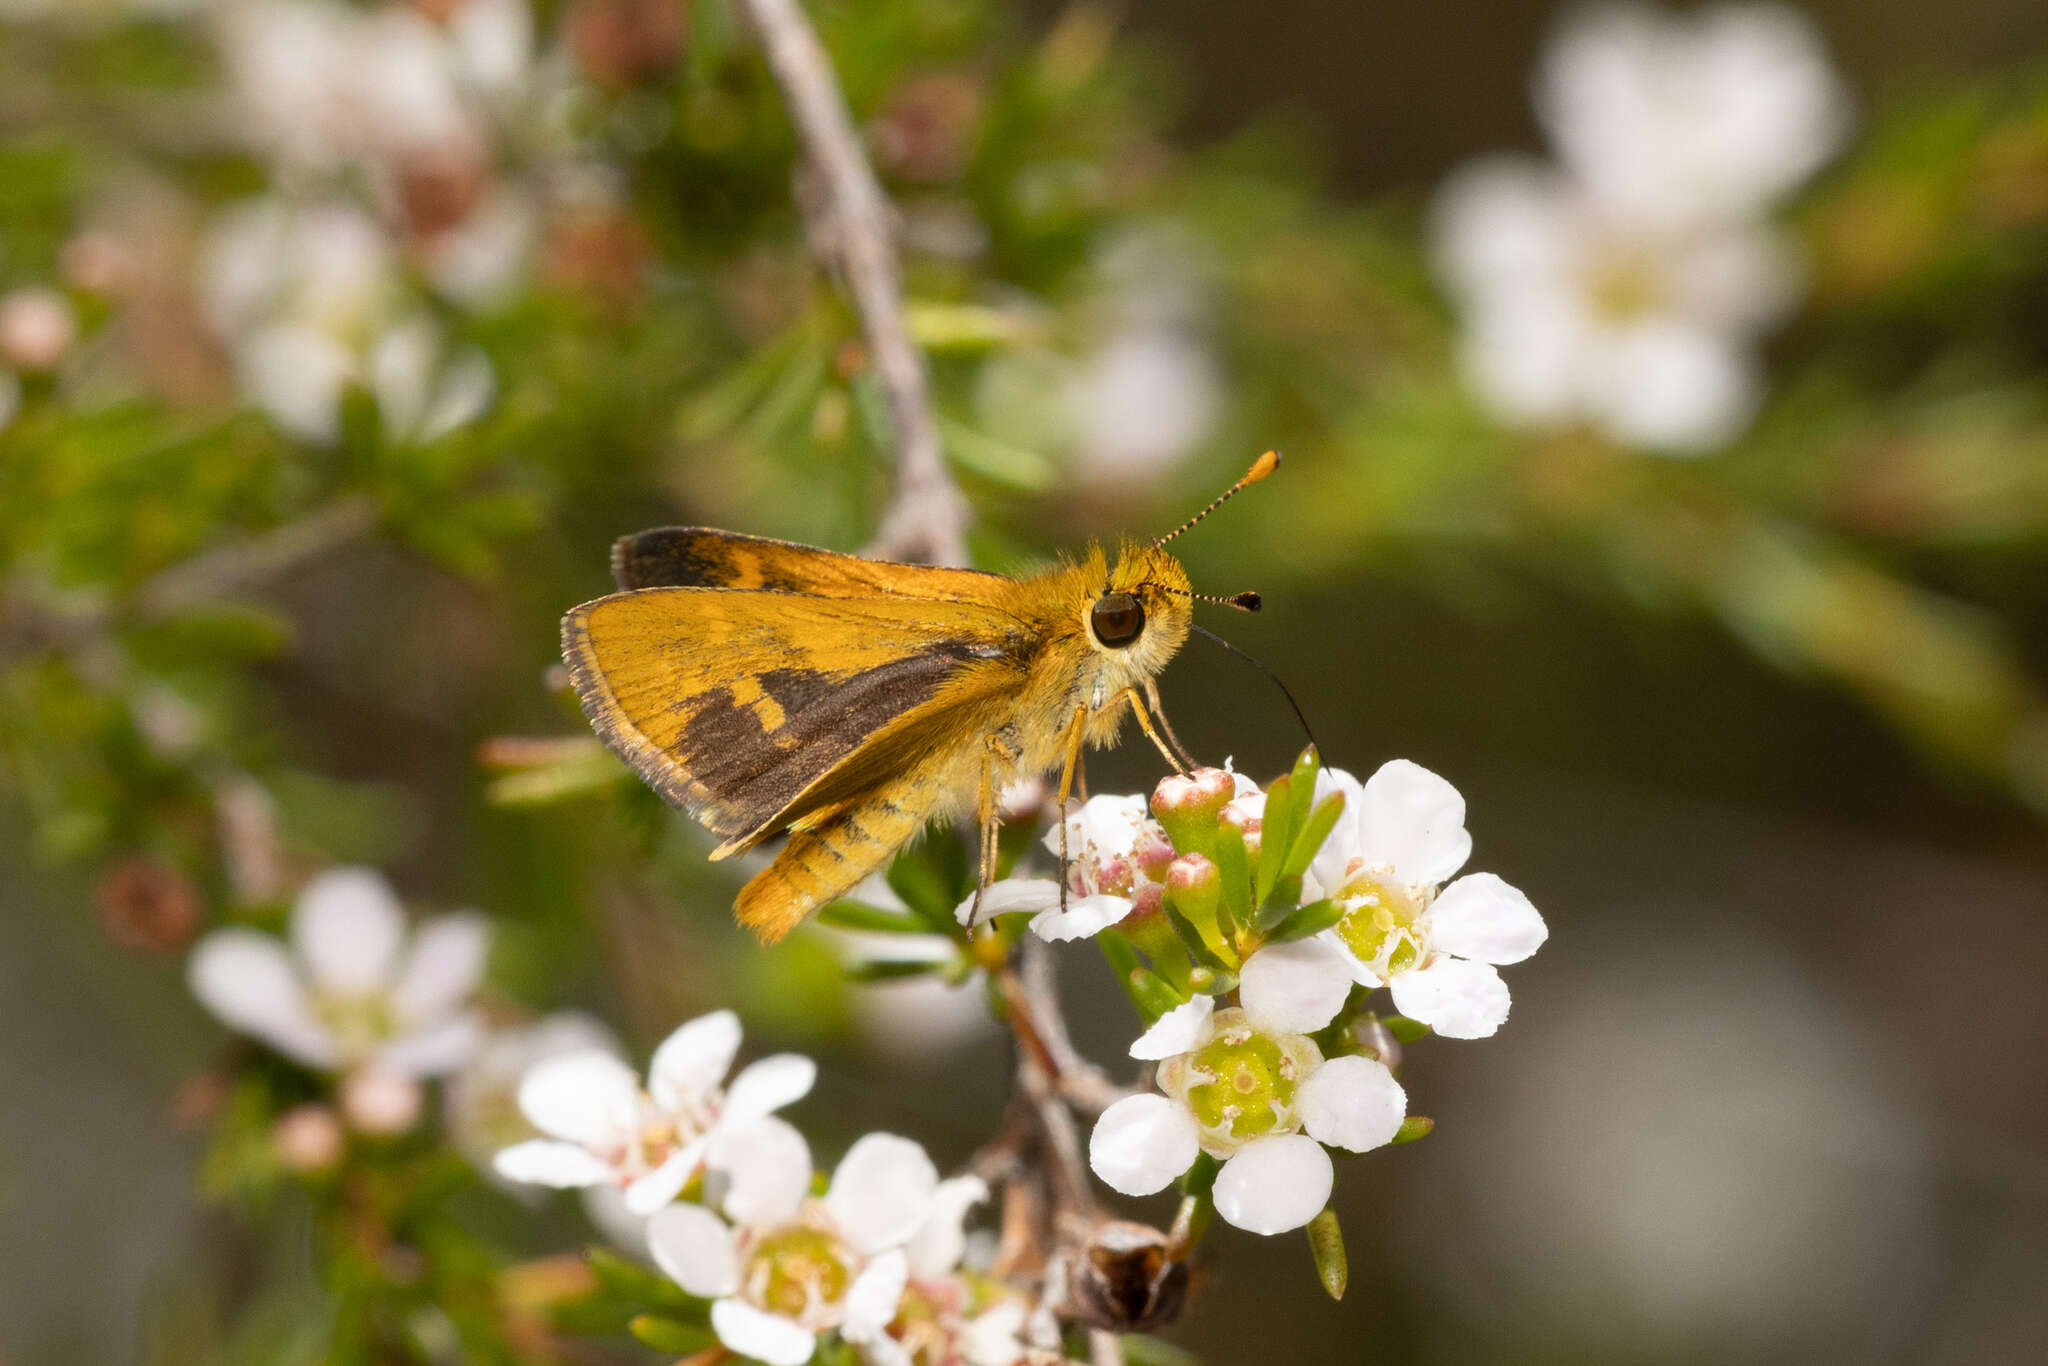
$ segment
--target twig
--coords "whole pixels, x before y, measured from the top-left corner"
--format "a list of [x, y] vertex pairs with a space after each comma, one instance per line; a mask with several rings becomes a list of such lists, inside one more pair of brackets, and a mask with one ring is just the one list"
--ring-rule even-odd
[[814, 252], [836, 266], [855, 304], [885, 399], [896, 444], [896, 489], [870, 552], [884, 557], [924, 559], [935, 563], [965, 564], [967, 507], [944, 462], [923, 359], [910, 336], [901, 300], [901, 276], [893, 239], [892, 211], [862, 149], [828, 55], [796, 0], [741, 0], [740, 6], [760, 40], [804, 150], [822, 182], [823, 194], [814, 204], [799, 194]]
[[377, 505], [366, 495], [348, 495], [305, 516], [249, 538], [207, 551], [155, 573], [121, 601], [104, 600], [76, 608], [55, 607], [17, 594], [0, 603], [12, 638], [0, 644], [0, 653], [49, 644], [65, 647], [85, 645], [121, 620], [158, 622], [207, 600], [255, 587], [369, 532], [377, 522]]
[[1094, 1116], [1132, 1092], [1112, 1082], [1104, 1071], [1080, 1055], [1071, 1042], [1058, 1001], [1052, 953], [1044, 942], [1028, 937], [1022, 943], [1017, 973], [1018, 997], [1010, 1002], [1013, 1012], [1021, 1008], [1045, 1067], [1060, 1095], [1072, 1105]]

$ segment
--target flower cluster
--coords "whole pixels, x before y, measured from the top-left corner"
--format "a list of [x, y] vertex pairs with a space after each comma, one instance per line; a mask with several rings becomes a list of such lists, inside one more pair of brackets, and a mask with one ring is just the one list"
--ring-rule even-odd
[[1588, 12], [1569, 23], [1552, 46], [1536, 82], [1537, 111], [1561, 158], [1559, 167], [1512, 157], [1490, 157], [1453, 176], [1436, 206], [1435, 247], [1440, 268], [1465, 314], [1464, 369], [1472, 386], [1495, 415], [1520, 425], [1589, 421], [1619, 442], [1669, 454], [1695, 454], [1723, 445], [1747, 425], [1762, 390], [1751, 342], [1797, 302], [1801, 265], [1764, 216], [1833, 154], [1848, 127], [1847, 98], [1809, 21], [1789, 9], [1754, 4], [1676, 18], [1623, 7]]
[[[1411, 762], [1392, 760], [1363, 782], [1340, 770], [1323, 770], [1310, 750], [1295, 771], [1262, 791], [1235, 772], [1205, 769], [1164, 779], [1151, 799], [1097, 796], [1067, 819], [1071, 872], [1064, 911], [1057, 883], [1014, 878], [989, 889], [985, 912], [1033, 911], [1032, 930], [1053, 940], [1102, 934], [1152, 1024], [1128, 1052], [1155, 1065], [1158, 1090], [1121, 1098], [1101, 1115], [1090, 1142], [1090, 1162], [1099, 1178], [1126, 1195], [1156, 1193], [1207, 1158], [1219, 1162], [1211, 1194], [1217, 1214], [1240, 1228], [1270, 1234], [1306, 1226], [1328, 1203], [1335, 1176], [1327, 1148], [1360, 1153], [1398, 1140], [1408, 1115], [1405, 1092], [1360, 1030], [1367, 992], [1386, 987], [1400, 1018], [1450, 1038], [1486, 1038], [1508, 1017], [1509, 993], [1496, 968], [1531, 956], [1547, 936], [1543, 920], [1523, 894], [1491, 874], [1456, 876], [1471, 852], [1462, 798], [1447, 781]], [[1145, 949], [1152, 966], [1137, 966], [1134, 945]]]

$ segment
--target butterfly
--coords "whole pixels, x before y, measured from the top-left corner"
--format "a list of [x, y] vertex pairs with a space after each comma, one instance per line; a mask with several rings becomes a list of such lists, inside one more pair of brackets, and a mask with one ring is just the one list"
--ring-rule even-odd
[[721, 838], [714, 861], [787, 835], [776, 858], [741, 889], [734, 907], [740, 922], [770, 943], [877, 870], [928, 824], [973, 815], [981, 831], [980, 889], [994, 879], [998, 794], [1015, 779], [1059, 772], [1057, 799], [1064, 810], [1084, 748], [1114, 744], [1127, 711], [1175, 770], [1191, 766], [1166, 725], [1154, 680], [1189, 636], [1196, 599], [1257, 610], [1256, 593], [1216, 599], [1192, 592], [1186, 571], [1164, 546], [1280, 463], [1269, 451], [1239, 481], [1173, 532], [1150, 542], [1124, 541], [1113, 556], [1100, 546], [1030, 577], [878, 560], [701, 526], [661, 528], [622, 537], [613, 547], [612, 573], [620, 591], [573, 608], [562, 621], [563, 652], [581, 707], [603, 741], [660, 794]]

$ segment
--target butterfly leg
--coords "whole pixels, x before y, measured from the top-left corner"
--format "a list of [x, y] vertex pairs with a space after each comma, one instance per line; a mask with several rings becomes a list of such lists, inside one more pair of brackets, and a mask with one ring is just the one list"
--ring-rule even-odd
[[1143, 684], [1145, 695], [1169, 744], [1180, 761], [1180, 768], [1184, 772], [1198, 766], [1187, 749], [1178, 738], [1164, 709], [1155, 680], [1148, 677]]
[[994, 766], [999, 762], [1014, 769], [1019, 757], [998, 735], [986, 736], [977, 809], [980, 838], [977, 885], [967, 924], [971, 928], [978, 924], [984, 895], [994, 880], [998, 855], [999, 814], [997, 808], [998, 788]]
[[1069, 856], [1066, 806], [1081, 759], [1088, 708], [1083, 705], [1076, 707], [1066, 735], [1065, 756], [1056, 801], [1060, 835], [1059, 907], [1063, 916], [1067, 909], [1069, 877]]
[[1166, 744], [1153, 724], [1142, 697], [1136, 688], [1126, 688], [1120, 696], [1120, 700], [1127, 700], [1142, 730], [1166, 760], [1169, 766], [1179, 773], [1185, 773], [1188, 767]]

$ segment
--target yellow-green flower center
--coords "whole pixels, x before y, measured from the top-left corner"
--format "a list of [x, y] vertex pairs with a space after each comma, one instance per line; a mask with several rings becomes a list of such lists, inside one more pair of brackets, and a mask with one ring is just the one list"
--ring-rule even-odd
[[335, 1041], [338, 1053], [345, 1059], [358, 1058], [369, 1053], [392, 1037], [399, 1024], [388, 997], [383, 991], [358, 995], [320, 994], [313, 1002], [314, 1015]]
[[1336, 928], [1337, 934], [1359, 960], [1374, 967], [1384, 978], [1417, 965], [1424, 951], [1416, 925], [1422, 908], [1407, 892], [1367, 876], [1356, 877], [1343, 888], [1342, 896], [1350, 907]]
[[760, 1308], [815, 1327], [828, 1326], [819, 1321], [843, 1300], [853, 1276], [853, 1251], [831, 1233], [808, 1224], [798, 1223], [767, 1233], [749, 1251], [743, 1281], [743, 1296]]
[[1644, 251], [1615, 244], [1599, 256], [1586, 273], [1584, 284], [1591, 313], [1612, 324], [1623, 325], [1637, 321], [1655, 310], [1661, 301], [1663, 290], [1656, 264]]
[[1191, 1052], [1169, 1060], [1160, 1075], [1163, 1088], [1183, 1101], [1198, 1124], [1204, 1149], [1225, 1156], [1255, 1138], [1294, 1132], [1300, 1126], [1296, 1108], [1300, 1082], [1323, 1060], [1314, 1043], [1302, 1035], [1265, 1033], [1253, 1028], [1243, 1010], [1229, 1009], [1216, 1013], [1211, 1039]]

